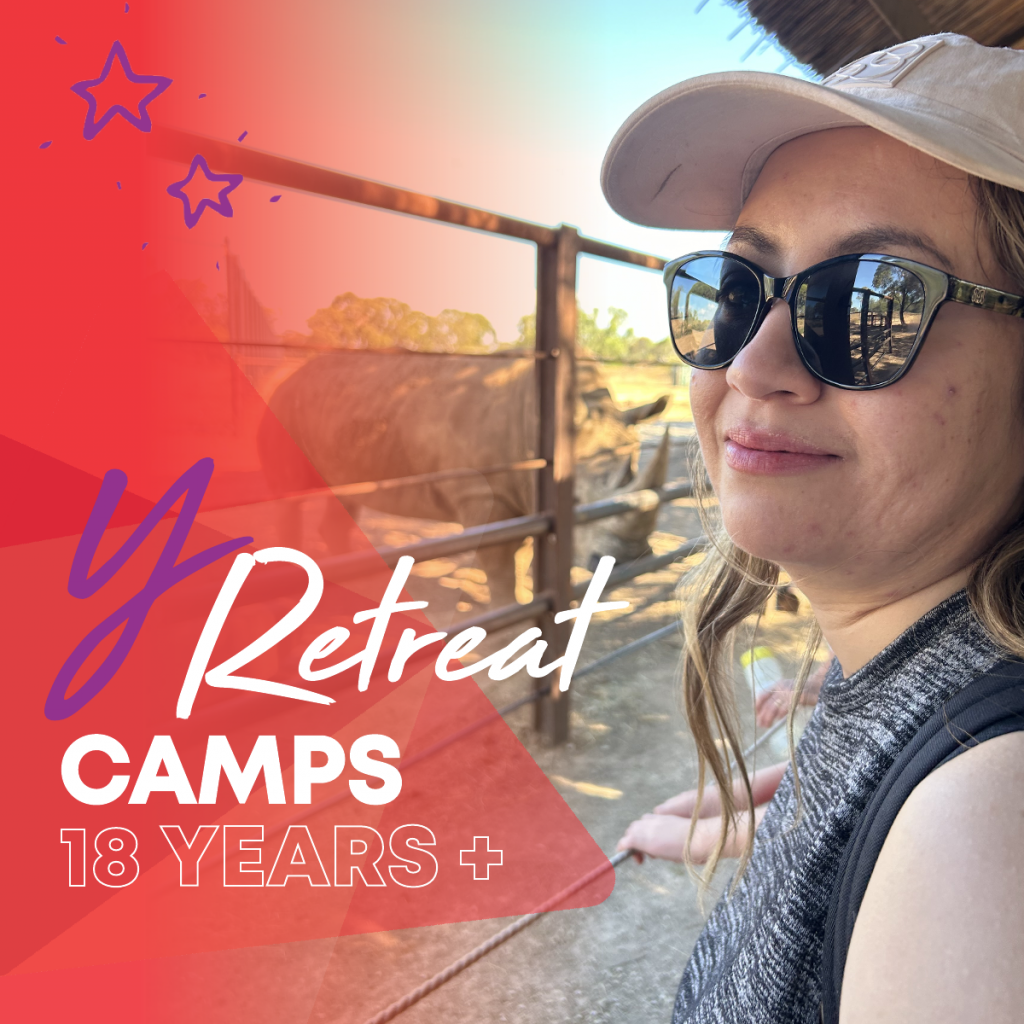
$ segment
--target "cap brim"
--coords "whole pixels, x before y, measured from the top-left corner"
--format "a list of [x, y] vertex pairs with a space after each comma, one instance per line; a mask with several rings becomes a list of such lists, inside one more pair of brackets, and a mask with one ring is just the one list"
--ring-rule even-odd
[[612, 208], [628, 220], [647, 226], [682, 229], [729, 230], [734, 226], [747, 193], [770, 154], [783, 143], [802, 135], [837, 127], [869, 125], [954, 166], [1020, 188], [1024, 186], [1019, 160], [981, 135], [953, 123], [941, 105], [916, 95], [914, 105], [901, 105], [891, 91], [885, 102], [866, 96], [881, 89], [858, 89], [856, 94], [781, 75], [757, 72], [726, 72], [686, 80], [652, 98], [627, 119], [609, 146], [602, 168], [602, 188]]

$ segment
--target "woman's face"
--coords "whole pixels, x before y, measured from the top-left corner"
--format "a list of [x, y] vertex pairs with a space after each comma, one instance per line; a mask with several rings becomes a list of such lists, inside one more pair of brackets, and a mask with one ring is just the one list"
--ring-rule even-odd
[[[788, 307], [777, 301], [758, 332], [725, 371], [692, 371], [691, 401], [702, 451], [731, 539], [743, 549], [781, 564], [803, 587], [832, 586], [875, 592], [892, 601], [955, 573], [979, 556], [1016, 509], [1024, 478], [1024, 327], [1021, 320], [948, 302], [940, 309], [914, 365], [900, 381], [877, 391], [847, 392], [818, 382], [803, 366], [794, 347]], [[878, 252], [912, 258], [968, 280], [1014, 291], [1012, 283], [994, 263], [986, 240], [976, 228], [976, 208], [966, 175], [870, 128], [844, 128], [810, 134], [783, 145], [770, 157], [742, 211], [729, 248], [781, 278], [833, 256], [853, 252]]]

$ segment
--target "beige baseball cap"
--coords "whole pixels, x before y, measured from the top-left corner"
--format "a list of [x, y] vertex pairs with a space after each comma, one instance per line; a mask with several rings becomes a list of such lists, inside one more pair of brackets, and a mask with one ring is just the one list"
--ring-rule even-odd
[[635, 111], [620, 128], [607, 150], [602, 170], [602, 190], [613, 209], [627, 219], [648, 226], [683, 229], [731, 229], [753, 184], [771, 153], [783, 143], [802, 135], [836, 127], [868, 125], [964, 171], [1024, 191], [1024, 51], [984, 46], [962, 35], [936, 34], [901, 43], [847, 64], [819, 84], [762, 72], [725, 72], [693, 78], [661, 92]]

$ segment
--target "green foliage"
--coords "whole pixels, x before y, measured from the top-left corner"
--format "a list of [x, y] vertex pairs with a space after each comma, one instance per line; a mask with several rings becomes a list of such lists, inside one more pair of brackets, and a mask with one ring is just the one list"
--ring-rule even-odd
[[[435, 317], [419, 312], [397, 299], [385, 297], [365, 299], [348, 292], [336, 297], [329, 307], [319, 309], [307, 321], [311, 335], [289, 332], [284, 336], [285, 343], [361, 349], [381, 349], [399, 347], [417, 351], [475, 354], [534, 348], [536, 339], [536, 316], [531, 313], [519, 319], [517, 340], [508, 343], [498, 342], [493, 325], [482, 315], [447, 308]], [[599, 311], [577, 310], [577, 342], [581, 354], [605, 361], [675, 363], [675, 358], [668, 338], [656, 342], [637, 335], [625, 325], [628, 315], [624, 310], [612, 307], [607, 310], [609, 319], [606, 326], [598, 325]]]
[[[603, 361], [628, 362], [663, 362], [673, 364], [677, 361], [668, 337], [659, 341], [637, 336], [632, 328], [624, 328], [629, 313], [622, 309], [610, 306], [607, 311], [609, 320], [605, 327], [599, 325], [599, 310], [595, 309], [589, 313], [578, 306], [576, 339], [580, 355], [588, 355]], [[536, 335], [536, 316], [531, 314], [519, 320], [519, 338], [515, 344], [517, 348], [534, 347]]]
[[336, 297], [329, 307], [319, 309], [306, 321], [313, 335], [305, 336], [290, 332], [284, 340], [296, 344], [311, 344], [350, 349], [380, 349], [398, 347], [419, 351], [455, 353], [478, 353], [495, 351], [499, 346], [494, 329], [484, 315], [447, 309], [436, 316], [427, 315], [394, 298], [382, 297], [366, 299], [349, 292]]
[[536, 342], [536, 315], [531, 313], [520, 318], [518, 322], [518, 340], [512, 344], [515, 348], [526, 349], [531, 349], [535, 348]]
[[610, 306], [607, 311], [609, 318], [607, 325], [603, 327], [598, 324], [599, 312], [596, 308], [590, 313], [578, 308], [577, 317], [577, 342], [580, 347], [593, 353], [597, 359], [624, 362], [647, 361], [669, 361], [674, 358], [668, 337], [656, 342], [646, 337], [638, 337], [632, 327], [624, 328], [628, 315], [624, 309]]
[[[891, 264], [878, 264], [873, 275], [872, 288], [883, 296], [893, 299], [896, 315], [900, 324], [905, 325], [908, 314], [912, 317], [915, 324], [920, 315], [924, 300], [923, 283], [916, 277]], [[873, 299], [873, 304], [877, 306], [877, 302]]]

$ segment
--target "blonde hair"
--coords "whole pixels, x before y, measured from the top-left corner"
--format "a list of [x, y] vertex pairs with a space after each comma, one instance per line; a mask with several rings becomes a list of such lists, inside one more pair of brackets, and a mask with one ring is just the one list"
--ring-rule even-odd
[[[690, 467], [704, 530], [710, 542], [707, 557], [686, 579], [682, 603], [685, 640], [682, 668], [683, 705], [696, 746], [698, 762], [697, 799], [684, 856], [692, 871], [690, 850], [709, 773], [717, 787], [721, 805], [721, 826], [718, 840], [700, 876], [702, 896], [735, 829], [739, 812], [733, 791], [735, 780], [741, 780], [748, 810], [753, 806], [750, 778], [742, 754], [741, 733], [732, 674], [732, 648], [738, 627], [751, 616], [761, 614], [779, 581], [780, 566], [745, 552], [729, 541], [711, 497], [698, 451], [694, 449]], [[1024, 658], [1024, 516], [1013, 523], [973, 567], [967, 590], [972, 609], [985, 629], [1005, 651]], [[970, 186], [977, 203], [977, 230], [988, 241], [992, 257], [1013, 282], [1014, 289], [1024, 295], [1024, 192], [971, 176]], [[815, 622], [811, 630], [789, 708], [787, 729], [798, 811], [800, 807], [800, 788], [794, 749], [794, 713], [822, 637]], [[753, 829], [747, 829], [747, 838], [733, 883], [734, 888], [745, 871], [753, 847]]]

